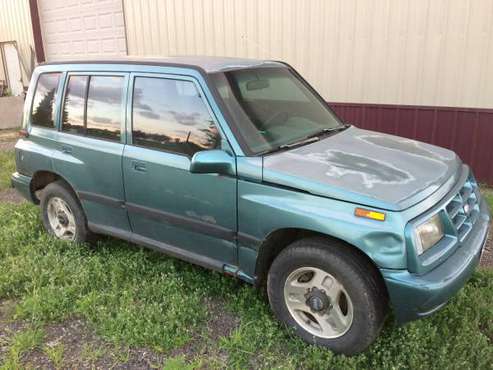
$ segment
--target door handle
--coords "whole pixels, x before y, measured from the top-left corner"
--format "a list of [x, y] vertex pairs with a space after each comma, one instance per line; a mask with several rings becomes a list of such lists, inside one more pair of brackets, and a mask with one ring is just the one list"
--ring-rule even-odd
[[72, 147], [64, 145], [61, 148], [62, 153], [68, 154], [72, 154]]
[[136, 171], [142, 172], [146, 172], [146, 164], [144, 162], [136, 161], [132, 161], [131, 164], [132, 168]]

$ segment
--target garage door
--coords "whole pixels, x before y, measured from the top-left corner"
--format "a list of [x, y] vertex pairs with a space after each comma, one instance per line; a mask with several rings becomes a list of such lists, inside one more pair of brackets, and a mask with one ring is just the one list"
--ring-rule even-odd
[[44, 47], [47, 61], [67, 59], [126, 55], [126, 48], [122, 1], [118, 0], [38, 0], [38, 6]]

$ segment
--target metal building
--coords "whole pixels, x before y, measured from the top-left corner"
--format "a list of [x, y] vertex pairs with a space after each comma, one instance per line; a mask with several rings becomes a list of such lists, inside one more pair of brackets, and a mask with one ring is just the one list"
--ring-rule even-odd
[[15, 92], [18, 88], [18, 84], [27, 85], [34, 65], [34, 59], [33, 38], [28, 1], [24, 1], [0, 0], [0, 85], [3, 83], [13, 86]]
[[[478, 178], [493, 184], [493, 83], [493, 1], [485, 0], [98, 0], [0, 0], [0, 42], [16, 34], [3, 32], [10, 19], [17, 17], [18, 43], [23, 58], [29, 58], [26, 50], [35, 49], [39, 61], [120, 55], [150, 56], [200, 54], [280, 59], [291, 64], [316, 87], [344, 119], [359, 126], [419, 139], [455, 149], [464, 160], [473, 165]], [[17, 15], [2, 16], [7, 8], [11, 14], [17, 6]], [[25, 16], [26, 10], [31, 10], [31, 17]]]

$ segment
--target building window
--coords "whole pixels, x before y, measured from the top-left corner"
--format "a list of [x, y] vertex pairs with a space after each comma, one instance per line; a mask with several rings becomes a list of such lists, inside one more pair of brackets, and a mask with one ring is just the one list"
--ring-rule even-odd
[[133, 145], [157, 149], [191, 156], [196, 152], [216, 148], [220, 143], [220, 135], [210, 115], [195, 86], [192, 82], [178, 80], [148, 77], [137, 77], [134, 84], [132, 118], [133, 128]]
[[62, 124], [62, 131], [97, 138], [114, 141], [120, 141], [121, 131], [121, 122], [123, 103], [123, 90], [124, 78], [120, 76], [80, 76], [72, 75], [69, 79], [65, 96]]
[[34, 96], [31, 114], [31, 125], [49, 128], [55, 128], [55, 104], [58, 85], [60, 78], [60, 73], [44, 73], [39, 76]]

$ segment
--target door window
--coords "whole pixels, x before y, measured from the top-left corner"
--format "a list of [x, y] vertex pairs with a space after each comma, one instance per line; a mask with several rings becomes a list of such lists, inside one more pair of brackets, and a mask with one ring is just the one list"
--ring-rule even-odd
[[220, 135], [195, 85], [188, 81], [149, 77], [136, 77], [134, 85], [132, 117], [133, 127], [133, 145], [157, 149], [192, 156], [195, 152], [210, 149], [217, 148], [220, 143]]
[[124, 78], [120, 76], [91, 76], [89, 86], [87, 105], [87, 123], [86, 127], [88, 136], [111, 140], [120, 141], [120, 132], [122, 112], [122, 94]]
[[57, 89], [60, 77], [60, 73], [44, 73], [39, 76], [34, 96], [31, 114], [31, 125], [49, 128], [54, 128], [55, 124], [54, 118], [55, 116], [55, 105]]
[[63, 131], [75, 134], [85, 135], [85, 101], [87, 85], [89, 78], [88, 76], [74, 76], [69, 77], [66, 91], [63, 111], [62, 116], [62, 131]]
[[86, 76], [72, 75], [69, 79], [66, 91], [62, 119], [62, 130], [70, 133], [108, 140], [116, 141], [120, 141], [121, 129], [122, 103], [124, 78], [120, 76]]

